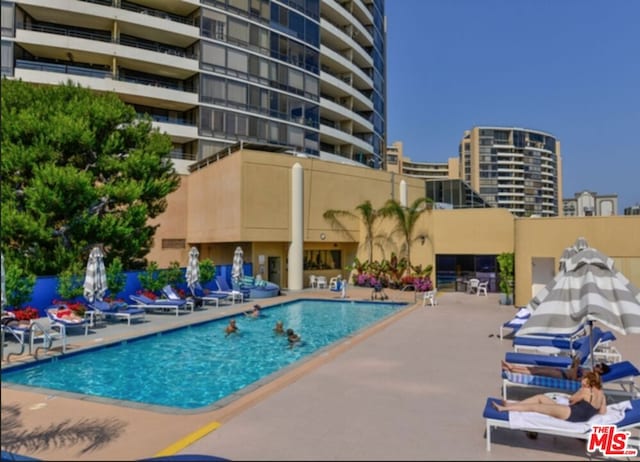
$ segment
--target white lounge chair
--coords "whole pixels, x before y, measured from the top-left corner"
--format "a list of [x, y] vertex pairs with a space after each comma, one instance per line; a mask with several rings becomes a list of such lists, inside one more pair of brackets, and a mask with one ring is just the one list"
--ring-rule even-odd
[[591, 433], [592, 425], [617, 425], [617, 431], [635, 430], [636, 435], [634, 440], [630, 439], [626, 441], [640, 448], [638, 436], [640, 436], [640, 399], [628, 400], [609, 405], [606, 414], [593, 416], [588, 422], [570, 422], [534, 412], [517, 412], [519, 419], [511, 418], [510, 413], [497, 411], [493, 406], [494, 402], [500, 403], [502, 399], [494, 398], [487, 398], [483, 413], [486, 423], [486, 450], [491, 452], [491, 437], [492, 429], [499, 428], [510, 430], [527, 431], [559, 436], [589, 440]]

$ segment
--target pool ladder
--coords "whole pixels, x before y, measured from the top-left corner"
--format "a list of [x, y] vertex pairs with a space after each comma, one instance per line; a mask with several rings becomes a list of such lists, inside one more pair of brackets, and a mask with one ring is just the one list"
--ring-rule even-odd
[[[28, 337], [29, 355], [33, 355], [36, 360], [38, 355], [39, 350], [48, 351], [53, 345], [53, 341], [57, 338], [62, 338], [62, 352], [66, 354], [66, 334], [64, 326], [59, 326], [61, 331], [47, 331], [38, 321], [32, 321], [28, 329], [23, 336], [17, 335], [9, 326], [1, 325], [0, 359], [4, 360], [4, 346], [5, 336], [7, 332], [9, 333], [20, 343], [21, 347], [19, 352], [8, 352], [6, 359], [8, 364], [12, 355], [19, 356], [24, 355], [25, 345], [25, 337]], [[34, 349], [34, 339], [43, 339], [43, 346], [38, 346]]]

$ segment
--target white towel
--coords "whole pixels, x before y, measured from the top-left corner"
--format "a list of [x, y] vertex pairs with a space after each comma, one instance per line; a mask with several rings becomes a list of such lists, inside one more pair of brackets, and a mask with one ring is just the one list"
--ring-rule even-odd
[[535, 412], [529, 412], [509, 411], [509, 417], [510, 429], [516, 429], [525, 428], [531, 430], [540, 429], [541, 431], [546, 430], [555, 430], [579, 434], [588, 432], [593, 425], [607, 425], [614, 424], [620, 421], [624, 418], [625, 410], [632, 408], [630, 400], [626, 400], [621, 402], [609, 405], [605, 414], [598, 414], [593, 417], [587, 422], [570, 422]]

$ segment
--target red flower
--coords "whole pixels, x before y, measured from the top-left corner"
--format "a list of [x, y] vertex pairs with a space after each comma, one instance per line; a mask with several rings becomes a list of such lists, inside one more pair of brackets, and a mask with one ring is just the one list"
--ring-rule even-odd
[[23, 309], [14, 310], [15, 317], [19, 321], [28, 321], [34, 319], [38, 319], [40, 316], [38, 310], [32, 307], [27, 307]]

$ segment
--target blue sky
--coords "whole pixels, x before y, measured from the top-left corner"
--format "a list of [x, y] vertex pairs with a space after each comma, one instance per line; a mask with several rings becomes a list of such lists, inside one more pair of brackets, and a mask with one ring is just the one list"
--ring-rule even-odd
[[618, 214], [626, 207], [640, 203], [640, 0], [387, 0], [388, 124], [388, 143], [403, 141], [405, 155], [416, 161], [442, 161], [457, 156], [458, 144], [465, 130], [477, 125], [512, 126], [542, 130], [560, 139], [563, 165], [563, 197], [574, 197], [575, 193], [587, 190], [602, 194], [618, 194]]

